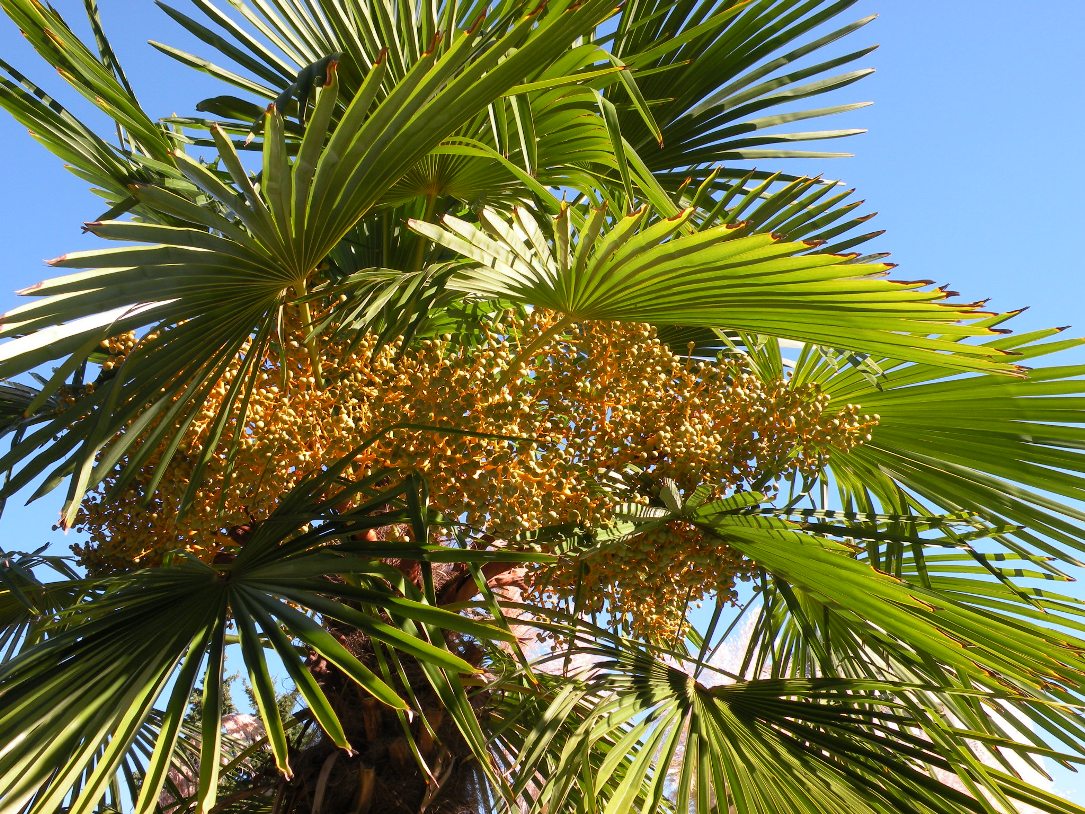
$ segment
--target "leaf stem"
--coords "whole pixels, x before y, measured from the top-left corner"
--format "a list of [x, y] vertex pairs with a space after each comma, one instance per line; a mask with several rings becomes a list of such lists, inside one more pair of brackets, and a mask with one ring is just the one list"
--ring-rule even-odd
[[[417, 241], [414, 248], [414, 253], [408, 271], [411, 273], [415, 273], [421, 270], [426, 247], [429, 241], [423, 235], [416, 235]], [[431, 222], [433, 218], [436, 206], [436, 200], [437, 196], [436, 192], [431, 192], [426, 195], [426, 200], [421, 220], [423, 222]]]
[[311, 364], [311, 369], [318, 388], [323, 388], [323, 376], [320, 352], [316, 337], [312, 330], [313, 322], [309, 303], [306, 298], [308, 293], [306, 283], [304, 279], [299, 282], [296, 288], [300, 298], [298, 305], [300, 314], [306, 334], [304, 342], [308, 351]]
[[508, 384], [517, 374], [519, 369], [539, 347], [566, 327], [573, 322], [573, 315], [566, 314], [543, 331], [524, 347], [520, 351], [512, 361], [497, 383], [498, 390]]

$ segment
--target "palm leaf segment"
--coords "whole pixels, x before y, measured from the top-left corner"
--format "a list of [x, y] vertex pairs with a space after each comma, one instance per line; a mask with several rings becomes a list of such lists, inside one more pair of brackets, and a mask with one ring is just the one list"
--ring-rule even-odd
[[[539, 801], [535, 809], [615, 812], [718, 812], [724, 801], [735, 811], [802, 811], [810, 814], [864, 812], [989, 812], [988, 804], [928, 774], [930, 767], [969, 778], [1012, 806], [1019, 800], [1052, 811], [1078, 811], [1077, 807], [1059, 808], [1051, 795], [1030, 788], [1010, 771], [972, 765], [966, 752], [946, 756], [945, 740], [965, 734], [916, 701], [930, 686], [866, 679], [760, 679], [741, 681], [691, 658], [681, 667], [664, 656], [594, 633], [589, 644], [587, 630], [575, 653], [591, 664], [558, 677], [540, 676], [552, 698], [536, 709], [536, 701], [513, 694], [496, 708], [502, 748], [520, 757], [520, 786], [538, 786], [531, 796]], [[979, 694], [959, 689], [961, 698]]]
[[[794, 144], [849, 136], [861, 131], [849, 129], [780, 133], [776, 129], [792, 123], [842, 113], [861, 107], [863, 103], [830, 106], [773, 115], [767, 112], [782, 103], [811, 99], [855, 82], [871, 71], [863, 68], [834, 75], [834, 71], [867, 55], [873, 48], [864, 48], [820, 62], [803, 65], [803, 59], [871, 22], [871, 16], [838, 28], [819, 29], [852, 7], [855, 2], [814, 3], [772, 0], [744, 3], [665, 2], [661, 0], [644, 0], [624, 5], [612, 46], [615, 54], [630, 67], [645, 98], [650, 101], [664, 139], [658, 148], [627, 105], [621, 112], [622, 129], [646, 164], [667, 187], [680, 183], [696, 169], [740, 160], [799, 157], [838, 158], [842, 153], [796, 149]], [[717, 182], [723, 187], [733, 170]]]
[[[1081, 451], [1084, 436], [1081, 425], [1082, 365], [1036, 366], [1020, 379], [983, 375], [954, 378], [929, 365], [906, 365], [883, 360], [884, 374], [874, 382], [825, 364], [806, 354], [796, 368], [797, 381], [816, 381], [837, 400], [858, 403], [881, 418], [871, 444], [830, 463], [845, 498], [862, 511], [879, 505], [895, 512], [895, 507], [976, 512], [991, 524], [1014, 528], [999, 538], [1009, 556], [1054, 558], [1074, 563], [1085, 545], [1081, 530], [1082, 515], [1075, 505], [1083, 496], [1079, 477], [1085, 466]], [[1049, 340], [1060, 332], [1056, 328], [1001, 338], [987, 343], [1026, 362], [1081, 346], [1079, 338]]]

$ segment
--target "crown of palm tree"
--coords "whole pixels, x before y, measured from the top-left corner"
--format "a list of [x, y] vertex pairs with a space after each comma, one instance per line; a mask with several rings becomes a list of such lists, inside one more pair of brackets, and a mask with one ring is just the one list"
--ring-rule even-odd
[[[896, 280], [883, 254], [866, 253], [868, 215], [836, 182], [778, 172], [778, 159], [839, 157], [814, 145], [860, 131], [792, 129], [863, 105], [819, 100], [868, 74], [848, 38], [870, 20], [841, 24], [855, 0], [497, 1], [194, 0], [186, 9], [158, 3], [210, 59], [155, 42], [153, 46], [226, 86], [187, 115], [155, 121], [140, 106], [89, 0], [87, 41], [39, 0], [0, 0], [0, 7], [72, 88], [117, 125], [104, 136], [1, 59], [0, 104], [106, 201], [85, 228], [104, 242], [50, 261], [61, 274], [32, 286], [0, 326], [0, 426], [11, 438], [0, 495], [67, 488], [62, 524], [92, 528], [79, 567], [44, 550], [0, 556], [0, 813], [465, 811], [940, 814], [1085, 811], [1032, 782], [1046, 759], [1070, 765], [1085, 759], [1079, 712], [1085, 669], [1083, 602], [1041, 584], [1063, 581], [1085, 547], [1082, 369], [1042, 359], [1078, 344], [1053, 330], [1010, 334], [1008, 320], [927, 281]], [[261, 725], [240, 742], [222, 730], [230, 710], [226, 658], [236, 650]], [[284, 674], [296, 688], [298, 712], [275, 687]]]

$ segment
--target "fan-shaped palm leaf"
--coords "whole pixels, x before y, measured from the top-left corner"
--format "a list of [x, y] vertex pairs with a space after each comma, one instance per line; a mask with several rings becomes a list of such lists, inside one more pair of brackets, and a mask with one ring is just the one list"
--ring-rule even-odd
[[[317, 500], [339, 473], [334, 467], [327, 475], [306, 482], [283, 500], [277, 512], [256, 530], [238, 555], [213, 566], [183, 557], [158, 568], [104, 578], [94, 584], [91, 598], [62, 612], [49, 635], [0, 668], [3, 796], [18, 810], [32, 798], [31, 812], [53, 812], [75, 787], [70, 812], [93, 811], [159, 697], [166, 700], [162, 725], [139, 797], [138, 811], [151, 810], [165, 777], [185, 705], [200, 673], [204, 671], [200, 812], [213, 807], [219, 758], [222, 670], [227, 626], [232, 618], [276, 760], [283, 772], [289, 769], [283, 725], [275, 705], [265, 649], [275, 652], [330, 739], [343, 748], [349, 748], [342, 726], [327, 697], [305, 667], [294, 640], [335, 665], [375, 698], [394, 707], [406, 707], [396, 690], [357, 659], [309, 614], [337, 619], [429, 667], [448, 692], [464, 694], [455, 675], [476, 669], [446, 649], [437, 628], [458, 631], [485, 641], [510, 639], [507, 632], [399, 594], [388, 583], [403, 585], [401, 575], [379, 562], [381, 556], [441, 557], [441, 546], [355, 541], [368, 529], [397, 522], [426, 523], [407, 508], [372, 514], [374, 509], [399, 504], [402, 486], [364, 499], [357, 485]], [[480, 738], [469, 704], [448, 704], [469, 741]], [[352, 496], [359, 505], [345, 514], [326, 514]], [[82, 700], [81, 713], [71, 716], [76, 694]], [[456, 550], [457, 561], [473, 555]], [[322, 578], [330, 572], [339, 575], [334, 582]]]
[[159, 421], [149, 446], [191, 419], [193, 407], [233, 359], [246, 355], [245, 370], [223, 406], [216, 439], [231, 412], [244, 410], [244, 387], [276, 327], [284, 303], [297, 296], [302, 323], [309, 323], [306, 284], [314, 270], [397, 178], [478, 110], [521, 80], [527, 71], [559, 57], [579, 29], [609, 12], [605, 2], [594, 0], [586, 4], [550, 6], [542, 17], [536, 13], [463, 31], [447, 49], [428, 51], [372, 111], [386, 63], [375, 64], [337, 125], [331, 128], [331, 113], [337, 99], [337, 77], [331, 69], [296, 159], [287, 156], [281, 115], [271, 110], [264, 145], [264, 169], [259, 186], [253, 183], [228, 138], [216, 132], [216, 142], [229, 179], [178, 153], [180, 168], [205, 197], [200, 202], [149, 184], [132, 191], [140, 201], [187, 223], [183, 228], [114, 221], [89, 227], [109, 239], [145, 241], [143, 246], [71, 254], [54, 262], [58, 266], [91, 270], [46, 282], [28, 291], [45, 299], [6, 314], [2, 336], [21, 336], [0, 349], [0, 376], [9, 377], [70, 353], [83, 357], [104, 337], [153, 323], [160, 333], [144, 341], [127, 366], [89, 399], [90, 416], [62, 415], [16, 447], [8, 461], [25, 457], [60, 430], [70, 430], [66, 441], [41, 454], [10, 485], [14, 489], [61, 461], [47, 479], [47, 488], [70, 476], [68, 523], [85, 489], [104, 469], [92, 460], [106, 444], [111, 448], [104, 467], [111, 468], [138, 433], [116, 434], [126, 423]]
[[[790, 810], [808, 812], [983, 812], [992, 810], [980, 794], [968, 794], [927, 772], [940, 769], [944, 778], [959, 775], [970, 788], [1003, 800], [1015, 800], [1052, 812], [1080, 811], [1021, 781], [1011, 772], [983, 767], [968, 749], [946, 750], [945, 741], [961, 734], [929, 700], [928, 690], [942, 689], [873, 679], [807, 679], [738, 681], [703, 664], [679, 661], [585, 629], [572, 650], [581, 666], [565, 677], [543, 677], [543, 698], [509, 708], [498, 705], [502, 739], [517, 757], [523, 785], [538, 784], [536, 810], [669, 811], [717, 812], [725, 806], [738, 813]], [[1046, 753], [1042, 747], [1025, 747], [1006, 737], [988, 739], [986, 746]], [[987, 694], [957, 689], [947, 694], [978, 698]]]
[[[593, 210], [579, 231], [573, 231], [571, 210], [565, 209], [554, 222], [543, 222], [521, 209], [509, 221], [491, 212], [483, 213], [483, 228], [452, 217], [444, 218], [441, 226], [413, 220], [412, 229], [469, 259], [449, 281], [448, 287], [485, 297], [502, 297], [562, 313], [562, 325], [579, 320], [621, 320], [748, 330], [775, 336], [869, 350], [876, 347], [886, 355], [961, 369], [1012, 370], [997, 348], [954, 343], [947, 338], [982, 335], [991, 329], [976, 322], [975, 305], [941, 303], [945, 292], [921, 290], [923, 283], [904, 283], [879, 279], [888, 266], [851, 264], [846, 257], [804, 253], [810, 248], [802, 243], [788, 243], [764, 234], [742, 236], [725, 224], [687, 233], [695, 211], [689, 208], [678, 218], [650, 223], [647, 209], [611, 220], [604, 209]], [[946, 337], [925, 335], [952, 325]]]

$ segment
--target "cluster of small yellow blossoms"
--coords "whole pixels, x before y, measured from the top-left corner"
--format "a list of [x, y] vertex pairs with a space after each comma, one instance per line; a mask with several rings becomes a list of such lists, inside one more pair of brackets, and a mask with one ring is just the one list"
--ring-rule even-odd
[[[132, 351], [138, 343], [134, 332], [128, 332], [102, 341], [99, 345], [100, 351], [105, 356], [99, 361], [100, 371], [104, 373], [115, 369]], [[60, 388], [58, 394], [60, 407], [66, 408], [76, 404], [82, 397], [91, 395], [95, 392], [97, 385], [93, 382], [87, 382], [78, 386], [64, 386]]]
[[625, 633], [657, 641], [665, 641], [681, 634], [687, 621], [687, 604], [698, 605], [706, 595], [715, 595], [722, 601], [737, 601], [736, 582], [748, 580], [756, 571], [755, 564], [735, 550], [689, 523], [673, 520], [610, 545], [583, 562], [575, 574], [580, 586], [568, 584], [571, 568], [560, 569], [556, 575], [566, 593], [575, 592], [579, 600], [579, 611], [587, 613], [610, 613], [618, 627]]
[[[103, 372], [110, 371], [120, 364], [132, 351], [139, 343], [133, 331], [109, 338], [100, 343], [101, 350], [106, 354], [106, 358], [102, 361], [100, 367]], [[156, 337], [157, 333], [148, 334], [148, 339]]]
[[[707, 482], [717, 495], [744, 488], [767, 472], [777, 475], [816, 470], [832, 449], [848, 449], [866, 438], [874, 422], [849, 406], [828, 410], [828, 400], [815, 389], [762, 380], [736, 361], [701, 363], [672, 352], [648, 325], [592, 322], [555, 330], [555, 316], [536, 311], [524, 319], [508, 314], [486, 327], [477, 344], [456, 344], [448, 337], [404, 345], [398, 341], [381, 346], [369, 335], [348, 348], [322, 345], [322, 383], [312, 374], [309, 350], [296, 340], [268, 356], [258, 375], [243, 427], [229, 426], [224, 436], [240, 439], [232, 458], [224, 446], [202, 472], [191, 509], [178, 514], [194, 468], [236, 373], [229, 372], [205, 401], [148, 503], [144, 491], [160, 458], [152, 455], [127, 491], [105, 498], [115, 481], [108, 479], [85, 501], [77, 524], [88, 536], [88, 544], [74, 548], [91, 572], [154, 564], [169, 550], [184, 549], [207, 560], [232, 543], [227, 530], [266, 518], [289, 488], [389, 427], [410, 424], [456, 429], [470, 434], [400, 428], [384, 434], [354, 460], [355, 476], [386, 468], [426, 478], [433, 508], [500, 541], [559, 522], [594, 527], [607, 523], [615, 502], [647, 499], [642, 484], [672, 478], [685, 491]], [[712, 590], [728, 594], [750, 564], [689, 528], [634, 537], [628, 546], [593, 559], [589, 569], [595, 604], [628, 619], [630, 628], [641, 633], [663, 624], [689, 596], [696, 601]], [[580, 580], [581, 564], [573, 561], [529, 575], [531, 594], [544, 602], [568, 601]], [[638, 472], [627, 488], [600, 487], [601, 475]], [[132, 340], [120, 339], [116, 355], [121, 356]], [[499, 440], [478, 433], [534, 440]]]

